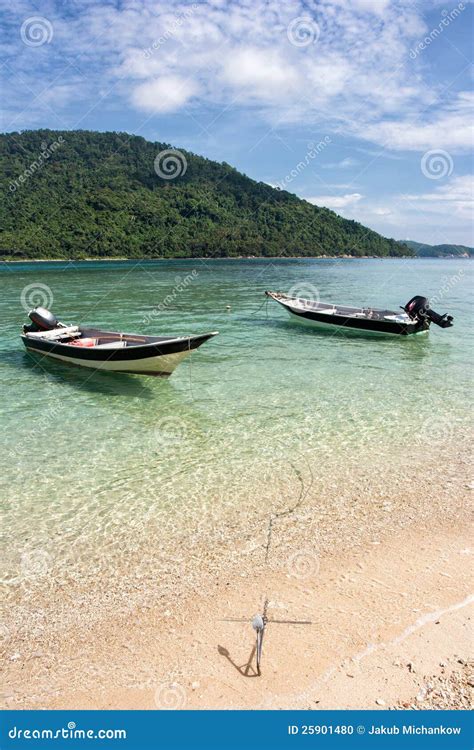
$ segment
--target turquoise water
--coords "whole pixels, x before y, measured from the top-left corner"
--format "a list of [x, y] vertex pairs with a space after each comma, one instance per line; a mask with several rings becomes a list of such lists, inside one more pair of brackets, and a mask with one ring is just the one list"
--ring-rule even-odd
[[[206, 533], [216, 533], [221, 518], [239, 509], [258, 515], [287, 493], [292, 469], [303, 461], [322, 488], [337, 480], [337, 467], [388, 462], [424, 449], [432, 440], [449, 442], [467, 428], [474, 330], [469, 302], [474, 267], [469, 260], [254, 260], [216, 261], [160, 261], [152, 263], [18, 264], [0, 268], [1, 302], [2, 473], [1, 490], [7, 557], [4, 578], [7, 587], [43, 585], [49, 572], [80, 582], [129, 560], [144, 545], [152, 546], [155, 556], [178, 539], [189, 546]], [[63, 322], [81, 322], [119, 330], [165, 334], [183, 334], [218, 330], [220, 335], [202, 347], [167, 380], [93, 372], [27, 356], [18, 334], [27, 317], [22, 305], [47, 304]], [[326, 301], [396, 309], [416, 293], [437, 299], [432, 308], [454, 315], [455, 326], [445, 331], [433, 326], [427, 337], [377, 339], [315, 332], [292, 323], [282, 308], [264, 298], [264, 289], [308, 291]]]

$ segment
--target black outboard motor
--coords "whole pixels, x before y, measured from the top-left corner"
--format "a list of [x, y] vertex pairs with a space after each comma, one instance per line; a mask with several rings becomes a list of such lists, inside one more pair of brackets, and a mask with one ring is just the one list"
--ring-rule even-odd
[[37, 307], [31, 310], [28, 315], [33, 324], [24, 326], [23, 329], [25, 333], [30, 332], [45, 331], [54, 329], [63, 326], [54, 315], [48, 310], [42, 307]]
[[403, 308], [410, 318], [414, 320], [427, 321], [432, 322], [443, 328], [451, 327], [453, 324], [453, 317], [446, 314], [440, 315], [430, 308], [428, 298], [418, 295], [412, 298]]

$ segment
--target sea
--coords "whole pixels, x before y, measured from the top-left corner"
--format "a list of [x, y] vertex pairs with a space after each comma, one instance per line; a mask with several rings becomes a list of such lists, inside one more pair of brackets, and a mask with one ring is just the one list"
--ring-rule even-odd
[[[217, 547], [240, 513], [256, 521], [300, 501], [303, 484], [310, 479], [322, 508], [343, 488], [349, 467], [399, 465], [446, 446], [446, 454], [464, 439], [470, 424], [474, 333], [472, 312], [473, 262], [466, 259], [254, 259], [14, 263], [0, 265], [0, 328], [2, 413], [0, 486], [3, 542], [2, 586], [6, 592], [28, 597], [36, 588], [87, 587], [94, 581], [146, 577], [183, 574], [182, 560], [199, 555], [206, 542]], [[37, 304], [50, 308], [62, 322], [87, 324], [112, 330], [163, 335], [220, 332], [178, 367], [169, 379], [95, 372], [27, 354], [19, 337], [29, 309]], [[280, 306], [265, 297], [265, 289], [336, 303], [397, 309], [417, 293], [429, 297], [434, 310], [454, 316], [454, 327], [444, 330], [433, 325], [428, 335], [385, 338], [312, 330], [294, 323]], [[251, 533], [242, 540], [236, 532], [237, 546], [255, 544]]]

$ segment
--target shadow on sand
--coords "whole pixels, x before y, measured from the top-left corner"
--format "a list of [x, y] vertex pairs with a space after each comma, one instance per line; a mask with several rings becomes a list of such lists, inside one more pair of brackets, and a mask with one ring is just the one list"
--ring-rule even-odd
[[252, 664], [255, 656], [256, 648], [254, 644], [246, 664], [240, 665], [233, 661], [228, 650], [219, 644], [218, 648], [218, 652], [220, 655], [225, 657], [228, 661], [242, 676], [251, 678], [260, 676], [258, 671], [256, 671]]

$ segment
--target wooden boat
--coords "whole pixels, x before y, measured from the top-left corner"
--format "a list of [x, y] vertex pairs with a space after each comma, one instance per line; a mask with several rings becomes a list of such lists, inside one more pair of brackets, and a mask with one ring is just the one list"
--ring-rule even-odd
[[453, 325], [453, 317], [446, 314], [440, 315], [431, 309], [426, 298], [418, 295], [412, 298], [405, 306], [401, 308], [402, 312], [371, 308], [359, 308], [314, 301], [303, 298], [294, 298], [279, 292], [265, 291], [266, 295], [283, 306], [292, 318], [304, 324], [316, 327], [343, 331], [356, 331], [374, 334], [389, 335], [405, 335], [427, 333], [432, 322], [444, 329]]
[[169, 376], [183, 359], [208, 340], [218, 334], [214, 332], [192, 336], [150, 336], [109, 331], [93, 328], [63, 324], [49, 311], [44, 308], [38, 307], [28, 313], [33, 324], [23, 326], [22, 339], [28, 352], [42, 355], [84, 367], [114, 372], [156, 376]]

